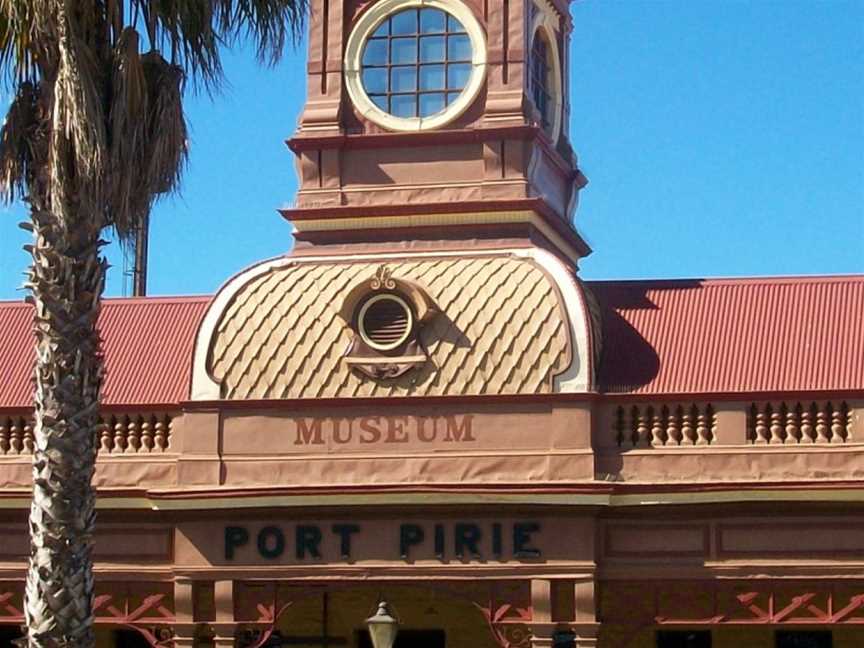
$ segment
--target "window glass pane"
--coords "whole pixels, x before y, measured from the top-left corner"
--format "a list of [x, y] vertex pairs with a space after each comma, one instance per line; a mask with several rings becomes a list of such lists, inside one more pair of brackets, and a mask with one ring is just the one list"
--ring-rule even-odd
[[362, 64], [365, 66], [370, 65], [386, 65], [387, 61], [387, 39], [370, 39], [367, 43], [364, 51]]
[[416, 117], [416, 95], [395, 95], [391, 96], [391, 114], [398, 117], [409, 118]]
[[422, 9], [420, 12], [420, 33], [437, 33], [444, 32], [446, 28], [446, 17], [444, 12], [436, 9]]
[[444, 61], [446, 54], [445, 37], [441, 36], [428, 36], [420, 38], [420, 62], [435, 62]]
[[417, 43], [416, 38], [394, 38], [391, 42], [391, 63], [397, 64], [416, 63]]
[[448, 81], [447, 83], [448, 89], [463, 89], [467, 84], [471, 73], [472, 67], [470, 64], [452, 64], [448, 66]]
[[777, 631], [776, 636], [776, 648], [832, 648], [832, 635], [831, 631]]
[[657, 631], [656, 644], [657, 648], [711, 648], [711, 631], [699, 631], [685, 630], [679, 631]]
[[435, 114], [441, 111], [445, 108], [445, 95], [441, 93], [420, 94], [420, 117], [427, 117]]
[[362, 82], [367, 94], [376, 93], [383, 93], [387, 92], [387, 72], [386, 68], [367, 68], [362, 71]]
[[405, 10], [391, 16], [380, 25], [364, 46], [362, 57], [362, 82], [369, 99], [379, 108], [395, 116], [404, 118], [427, 117], [440, 112], [459, 97], [473, 73], [471, 41], [461, 23], [443, 10], [425, 7]]
[[412, 34], [417, 34], [417, 19], [418, 11], [414, 9], [403, 11], [391, 17], [391, 32], [393, 35]]
[[441, 90], [445, 89], [445, 65], [424, 65], [420, 67], [420, 90]]
[[389, 35], [390, 31], [390, 21], [391, 20], [387, 19], [376, 29], [372, 36], [373, 37], [385, 37]]
[[391, 69], [391, 92], [412, 92], [416, 90], [416, 84], [417, 68], [413, 66], [395, 67]]
[[471, 52], [471, 46], [469, 38], [467, 35], [448, 36], [448, 60], [462, 60], [469, 61], [472, 59]]
[[448, 14], [447, 17], [448, 28], [448, 32], [465, 32], [465, 30], [461, 23], [455, 18]]

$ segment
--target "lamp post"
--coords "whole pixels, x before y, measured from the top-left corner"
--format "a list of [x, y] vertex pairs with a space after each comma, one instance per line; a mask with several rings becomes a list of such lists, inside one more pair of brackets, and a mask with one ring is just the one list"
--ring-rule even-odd
[[393, 648], [394, 643], [398, 632], [398, 620], [391, 615], [387, 604], [384, 600], [378, 602], [378, 609], [375, 615], [365, 620], [368, 627], [372, 643], [374, 648]]

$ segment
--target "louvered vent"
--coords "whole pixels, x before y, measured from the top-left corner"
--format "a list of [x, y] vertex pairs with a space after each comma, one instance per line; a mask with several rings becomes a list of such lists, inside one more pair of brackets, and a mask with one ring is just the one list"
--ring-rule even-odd
[[402, 299], [394, 295], [387, 294], [374, 297], [368, 300], [361, 309], [359, 316], [359, 328], [364, 341], [372, 347], [379, 350], [392, 350], [404, 343], [410, 335], [413, 323], [413, 318], [410, 308]]

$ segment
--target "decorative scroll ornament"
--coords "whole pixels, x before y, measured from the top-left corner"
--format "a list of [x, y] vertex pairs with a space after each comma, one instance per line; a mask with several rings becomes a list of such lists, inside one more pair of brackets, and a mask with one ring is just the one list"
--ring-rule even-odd
[[386, 264], [382, 264], [378, 269], [370, 284], [371, 289], [375, 291], [382, 290], [396, 290], [396, 283], [392, 278], [392, 272]]

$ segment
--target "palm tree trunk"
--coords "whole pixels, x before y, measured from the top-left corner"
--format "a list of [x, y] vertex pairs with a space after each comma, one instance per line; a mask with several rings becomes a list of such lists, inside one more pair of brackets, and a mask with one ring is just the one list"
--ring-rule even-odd
[[96, 431], [102, 376], [102, 363], [96, 326], [106, 267], [100, 253], [99, 229], [85, 218], [67, 224], [33, 200], [31, 215], [34, 243], [28, 284], [34, 306], [33, 330], [36, 338], [35, 443], [33, 462], [34, 491], [29, 523], [31, 538], [30, 562], [26, 586], [26, 611], [29, 648], [89, 648], [95, 645], [92, 623], [93, 585], [91, 549], [95, 515], [95, 492], [91, 484], [98, 445]]

